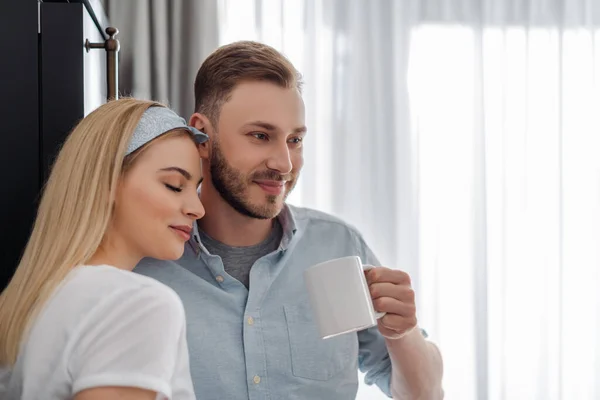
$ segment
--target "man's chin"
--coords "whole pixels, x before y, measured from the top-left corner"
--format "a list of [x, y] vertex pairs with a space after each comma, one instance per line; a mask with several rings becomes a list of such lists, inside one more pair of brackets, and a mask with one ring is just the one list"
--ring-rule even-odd
[[256, 204], [256, 203], [252, 205], [252, 210], [254, 214], [259, 215], [264, 219], [270, 219], [276, 217], [280, 213], [284, 206], [284, 202], [282, 198], [278, 198], [273, 202], [269, 200], [261, 204]]
[[266, 193], [259, 187], [257, 187], [258, 190], [252, 193], [252, 191], [249, 197], [251, 200], [250, 204], [257, 209], [262, 208], [266, 208], [271, 207], [281, 209], [284, 203], [287, 196], [287, 190], [286, 190], [279, 194], [270, 194]]

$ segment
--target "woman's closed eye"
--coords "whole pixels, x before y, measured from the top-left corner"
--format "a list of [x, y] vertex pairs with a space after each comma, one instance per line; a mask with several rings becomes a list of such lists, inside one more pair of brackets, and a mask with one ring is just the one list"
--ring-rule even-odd
[[178, 193], [182, 191], [182, 189], [184, 188], [175, 186], [165, 183], [165, 187], [166, 187], [170, 190]]

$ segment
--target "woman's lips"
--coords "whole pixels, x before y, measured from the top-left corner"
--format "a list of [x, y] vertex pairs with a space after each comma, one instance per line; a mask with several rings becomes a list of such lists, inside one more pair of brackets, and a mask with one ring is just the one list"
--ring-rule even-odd
[[189, 226], [185, 225], [181, 225], [179, 226], [169, 226], [176, 234], [186, 241], [190, 240], [192, 228]]

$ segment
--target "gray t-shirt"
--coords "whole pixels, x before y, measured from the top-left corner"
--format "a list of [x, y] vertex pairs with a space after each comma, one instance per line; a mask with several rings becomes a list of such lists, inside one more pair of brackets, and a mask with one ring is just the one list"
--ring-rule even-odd
[[277, 218], [274, 218], [273, 227], [269, 236], [261, 243], [251, 246], [239, 247], [229, 246], [218, 241], [212, 238], [202, 231], [199, 231], [201, 241], [210, 254], [220, 256], [226, 272], [233, 277], [249, 288], [249, 277], [251, 268], [258, 259], [276, 250], [280, 243], [283, 234], [283, 230], [281, 225]]

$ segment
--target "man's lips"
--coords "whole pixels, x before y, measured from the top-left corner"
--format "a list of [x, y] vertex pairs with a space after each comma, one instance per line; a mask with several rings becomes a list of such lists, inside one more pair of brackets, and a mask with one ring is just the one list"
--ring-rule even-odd
[[263, 189], [267, 193], [273, 195], [278, 195], [282, 193], [285, 187], [286, 181], [266, 180], [256, 180], [253, 182]]

